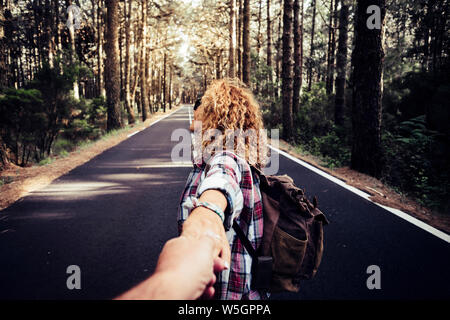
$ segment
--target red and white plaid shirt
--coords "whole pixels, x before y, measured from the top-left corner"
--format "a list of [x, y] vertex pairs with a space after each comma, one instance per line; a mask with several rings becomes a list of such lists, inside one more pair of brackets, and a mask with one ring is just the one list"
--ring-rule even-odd
[[199, 198], [204, 191], [214, 189], [223, 192], [227, 200], [224, 225], [231, 250], [231, 262], [229, 270], [225, 270], [219, 274], [215, 287], [215, 298], [223, 300], [236, 300], [243, 299], [256, 300], [269, 298], [267, 293], [250, 289], [251, 277], [251, 267], [252, 259], [233, 230], [232, 225], [234, 218], [256, 250], [261, 243], [263, 232], [263, 211], [258, 177], [252, 173], [246, 161], [227, 151], [217, 153], [209, 159], [207, 163], [194, 164], [181, 197], [178, 213], [178, 231], [181, 233], [183, 223], [191, 212], [193, 207], [192, 198]]

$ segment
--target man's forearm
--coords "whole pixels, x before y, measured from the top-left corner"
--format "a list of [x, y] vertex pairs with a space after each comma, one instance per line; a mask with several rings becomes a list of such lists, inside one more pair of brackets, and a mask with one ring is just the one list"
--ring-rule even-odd
[[180, 286], [180, 281], [176, 279], [180, 276], [172, 273], [157, 272], [149, 278], [123, 294], [116, 298], [116, 300], [176, 300], [193, 299], [183, 290], [183, 286]]

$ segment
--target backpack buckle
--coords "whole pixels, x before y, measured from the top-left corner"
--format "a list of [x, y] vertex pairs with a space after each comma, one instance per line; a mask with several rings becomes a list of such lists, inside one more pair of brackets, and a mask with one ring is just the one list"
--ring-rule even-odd
[[260, 256], [253, 258], [252, 265], [252, 281], [251, 286], [253, 290], [262, 290], [260, 289], [270, 290], [271, 285], [272, 273], [273, 258], [270, 256]]

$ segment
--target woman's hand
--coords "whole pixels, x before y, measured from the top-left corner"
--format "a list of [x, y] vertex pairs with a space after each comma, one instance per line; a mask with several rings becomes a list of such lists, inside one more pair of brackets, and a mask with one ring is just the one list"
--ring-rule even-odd
[[[231, 255], [230, 245], [228, 241], [222, 221], [217, 214], [209, 209], [202, 207], [196, 207], [191, 213], [188, 218], [184, 223], [183, 226], [182, 236], [196, 238], [200, 238], [207, 235], [215, 239], [214, 243], [213, 258], [219, 257], [226, 262], [229, 267]], [[227, 201], [222, 192], [215, 190], [208, 190], [203, 192], [199, 200], [215, 204], [224, 211], [227, 205]]]

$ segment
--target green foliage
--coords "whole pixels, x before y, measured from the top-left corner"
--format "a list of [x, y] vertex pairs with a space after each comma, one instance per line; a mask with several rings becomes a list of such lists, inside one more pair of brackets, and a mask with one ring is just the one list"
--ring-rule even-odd
[[294, 122], [296, 126], [296, 140], [300, 143], [310, 145], [314, 137], [321, 137], [330, 133], [333, 127], [333, 119], [334, 115], [333, 110], [333, 102], [332, 97], [327, 95], [324, 82], [313, 84], [311, 91], [304, 91], [301, 96], [301, 100], [299, 112], [295, 116]]
[[40, 145], [41, 141], [41, 132], [45, 130], [48, 126], [48, 119], [44, 111], [44, 105], [41, 92], [35, 89], [7, 89], [3, 97], [0, 98], [0, 113], [2, 116], [0, 119], [0, 130], [1, 140], [4, 144], [11, 154], [11, 160], [18, 165], [25, 166], [35, 151], [36, 146]]
[[12, 176], [4, 176], [0, 177], [0, 186], [2, 186], [6, 184], [10, 184], [10, 183], [14, 182], [14, 177]]
[[350, 160], [351, 154], [351, 149], [349, 145], [340, 137], [339, 128], [333, 125], [333, 126], [330, 132], [322, 136], [317, 136], [313, 137], [311, 141], [307, 146], [307, 150], [313, 155], [321, 157], [327, 167], [331, 168], [340, 167], [348, 165]]
[[62, 150], [59, 154], [60, 157], [67, 157], [69, 154], [70, 153], [65, 150]]
[[102, 96], [93, 99], [89, 105], [87, 112], [87, 118], [90, 123], [95, 125], [95, 126], [103, 129], [106, 130], [107, 109], [106, 104], [105, 98]]
[[448, 120], [450, 117], [450, 111], [448, 107], [448, 101], [450, 101], [450, 65], [445, 65], [439, 72], [413, 71], [407, 73], [403, 76], [395, 79], [390, 84], [385, 91], [383, 99], [383, 105], [386, 113], [395, 117], [395, 121], [391, 121], [384, 125], [387, 129], [392, 130], [400, 122], [426, 114], [426, 126], [443, 133], [449, 132]]
[[89, 100], [82, 99], [78, 101], [71, 99], [70, 102], [72, 111], [73, 110], [71, 119], [65, 126], [62, 133], [64, 138], [75, 143], [86, 140], [95, 140], [105, 133], [106, 115], [106, 109], [104, 97], [100, 97]]
[[418, 71], [411, 71], [388, 82], [383, 99], [383, 130], [382, 141], [385, 152], [383, 180], [398, 190], [414, 198], [424, 206], [444, 212], [450, 212], [450, 205], [448, 197], [450, 176], [450, 169], [448, 165], [450, 158], [450, 132], [448, 124], [450, 113], [448, 106], [450, 99], [450, 74], [449, 65], [445, 65], [439, 71], [429, 72], [422, 68]]
[[[443, 212], [450, 212], [450, 201], [448, 197], [450, 190], [450, 135], [448, 123], [449, 115], [448, 101], [450, 101], [450, 72], [436, 72], [432, 74], [424, 71], [414, 72], [406, 70], [401, 77], [389, 79], [383, 97], [382, 141], [384, 152], [384, 167], [382, 180], [399, 193], [407, 195], [429, 208]], [[299, 112], [294, 117], [296, 132], [295, 142], [297, 150], [317, 157], [322, 164], [331, 168], [350, 165], [352, 139], [351, 116], [349, 108], [344, 109], [344, 125], [340, 127], [334, 125], [334, 95], [326, 95], [324, 83], [315, 83], [310, 91], [302, 92]], [[280, 98], [269, 97], [264, 91], [257, 97], [261, 104], [264, 123], [267, 128], [281, 128], [282, 103]], [[351, 105], [351, 90], [347, 90], [346, 95], [347, 105]]]
[[37, 146], [39, 151], [35, 153], [35, 158], [39, 163], [39, 160], [50, 154], [52, 145], [58, 135], [59, 131], [63, 128], [64, 123], [69, 120], [73, 109], [71, 102], [70, 91], [74, 78], [72, 71], [72, 66], [65, 66], [62, 70], [58, 67], [50, 68], [48, 64], [44, 64], [43, 68], [36, 74], [35, 78], [28, 86], [41, 92], [43, 100], [43, 108], [40, 117], [47, 122], [47, 126], [40, 131], [40, 140]]
[[45, 158], [39, 161], [38, 164], [40, 166], [44, 166], [49, 164], [53, 162], [53, 159], [49, 157]]
[[282, 102], [280, 97], [273, 97], [263, 100], [259, 98], [258, 100], [259, 104], [260, 102], [263, 121], [267, 129], [281, 129], [282, 117], [281, 119], [282, 111]]
[[73, 119], [69, 124], [64, 130], [63, 136], [68, 139], [72, 141], [76, 141], [85, 140], [93, 138], [98, 137], [98, 130], [94, 134], [95, 128], [92, 124], [88, 123], [87, 119]]
[[[273, 78], [273, 69], [267, 65], [266, 61], [257, 56], [256, 52], [252, 52], [251, 57], [252, 69], [250, 81], [252, 90], [256, 96], [258, 100], [258, 102], [264, 106], [268, 106], [272, 104], [271, 93], [275, 92], [279, 88], [279, 84]], [[272, 74], [272, 80], [270, 79]]]
[[[59, 154], [64, 154], [70, 151], [78, 140], [97, 139], [104, 131], [106, 124], [106, 108], [104, 98], [97, 98], [90, 101], [82, 99], [78, 101], [72, 98], [70, 92], [74, 80], [81, 77], [85, 78], [92, 76], [89, 70], [78, 63], [68, 64], [61, 60], [64, 56], [55, 60], [55, 67], [51, 68], [48, 64], [44, 64], [42, 68], [37, 72], [34, 79], [24, 89], [5, 89], [0, 97], [0, 112], [2, 116], [0, 120], [0, 139], [3, 145], [1, 150], [6, 150], [10, 160], [18, 165], [25, 166], [30, 160], [34, 160], [38, 163], [52, 153]], [[53, 148], [53, 144], [61, 131], [63, 131], [62, 140]]]
[[423, 115], [406, 121], [401, 122], [396, 129], [396, 133], [385, 132], [382, 139], [385, 151], [386, 165], [383, 176], [385, 181], [391, 185], [395, 186], [407, 194], [413, 197], [423, 205], [435, 209], [448, 212], [450, 208], [448, 196], [450, 189], [450, 170], [448, 166], [449, 152], [448, 148], [442, 147], [450, 143], [449, 136], [427, 129], [425, 116]]
[[[347, 124], [343, 127], [334, 126], [334, 96], [327, 96], [324, 83], [318, 83], [313, 85], [311, 91], [305, 91], [302, 93], [300, 106], [298, 113], [294, 115], [296, 131], [295, 143], [297, 148], [302, 150], [301, 154], [306, 152], [313, 155], [323, 161], [324, 165], [331, 168], [344, 166], [349, 164], [351, 148], [351, 127]], [[281, 129], [282, 102], [280, 98], [263, 96], [263, 100], [259, 95], [258, 100], [261, 105], [263, 120], [266, 128], [271, 129]]]
[[55, 142], [52, 148], [52, 150], [53, 154], [60, 155], [70, 152], [74, 150], [77, 144], [67, 139], [62, 138], [58, 138]]

